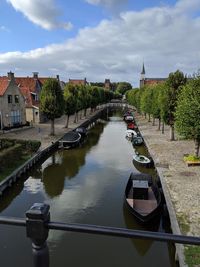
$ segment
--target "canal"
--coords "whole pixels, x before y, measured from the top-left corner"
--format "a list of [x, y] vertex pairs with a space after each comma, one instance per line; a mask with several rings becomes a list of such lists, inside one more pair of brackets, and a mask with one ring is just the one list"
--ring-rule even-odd
[[[166, 231], [162, 218], [152, 226], [144, 228], [135, 221], [124, 205], [124, 191], [130, 172], [137, 172], [132, 162], [133, 145], [125, 139], [126, 126], [120, 114], [114, 113], [99, 122], [89, 131], [87, 141], [80, 147], [69, 150], [60, 150], [50, 157], [41, 165], [31, 172], [29, 177], [19, 182], [1, 197], [0, 206], [1, 216], [25, 217], [25, 212], [36, 202], [43, 202], [50, 205], [51, 220], [69, 223], [83, 223], [143, 230]], [[57, 231], [50, 231], [48, 241], [50, 253], [50, 267], [56, 267], [77, 266], [110, 267], [132, 266], [137, 267], [150, 266], [175, 267], [173, 247], [167, 243], [94, 235]], [[31, 242], [26, 237], [26, 229], [12, 226], [0, 225], [0, 249], [1, 266], [8, 267], [18, 266], [23, 267], [32, 266]]]

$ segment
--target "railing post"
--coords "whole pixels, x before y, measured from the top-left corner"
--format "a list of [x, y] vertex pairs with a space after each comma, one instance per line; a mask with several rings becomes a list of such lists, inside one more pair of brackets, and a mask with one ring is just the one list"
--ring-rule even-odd
[[26, 213], [26, 223], [27, 237], [29, 237], [32, 241], [32, 245], [33, 259], [34, 267], [49, 267], [49, 252], [48, 247], [46, 241], [48, 237], [48, 233], [49, 231], [45, 225], [47, 223], [50, 221], [50, 214], [49, 210], [50, 206], [46, 204], [39, 203], [35, 203]]

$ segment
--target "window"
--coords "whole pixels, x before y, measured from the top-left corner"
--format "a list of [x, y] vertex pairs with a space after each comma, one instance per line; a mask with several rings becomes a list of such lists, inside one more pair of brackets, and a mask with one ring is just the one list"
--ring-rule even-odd
[[15, 95], [15, 103], [19, 103], [19, 95]]
[[16, 111], [11, 111], [11, 121], [13, 125], [18, 124], [16, 123], [20, 123], [21, 120], [20, 111], [18, 110]]
[[12, 103], [12, 95], [8, 95], [8, 103]]

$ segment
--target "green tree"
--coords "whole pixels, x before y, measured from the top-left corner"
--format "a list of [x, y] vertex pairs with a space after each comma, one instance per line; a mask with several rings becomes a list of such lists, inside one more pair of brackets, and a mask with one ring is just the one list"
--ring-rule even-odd
[[195, 145], [195, 156], [199, 157], [200, 135], [200, 76], [196, 76], [196, 77], [183, 87], [183, 88], [178, 98], [177, 106], [175, 116], [176, 121], [175, 122], [175, 126], [177, 130], [179, 133], [187, 138], [191, 138], [194, 139]]
[[117, 92], [123, 95], [123, 94], [127, 93], [125, 92], [132, 89], [132, 88], [131, 84], [127, 82], [119, 82], [117, 86]]
[[171, 141], [175, 140], [174, 133], [174, 132], [175, 112], [177, 104], [177, 98], [182, 86], [186, 84], [187, 80], [186, 76], [181, 71], [177, 70], [176, 72], [172, 73], [170, 73], [168, 78], [167, 79], [166, 83], [167, 89], [166, 94], [167, 92], [168, 108], [169, 113], [168, 116], [168, 120], [170, 127], [170, 139]]
[[54, 126], [54, 122], [55, 118], [57, 118], [61, 117], [63, 113], [64, 103], [63, 95], [62, 90], [59, 83], [57, 79], [48, 78], [45, 82], [42, 88], [40, 96], [40, 109], [46, 116], [51, 122], [51, 128], [50, 135], [54, 135], [55, 133]]
[[66, 116], [67, 114], [67, 119], [66, 121], [65, 128], [68, 128], [69, 121], [69, 117], [75, 113], [76, 109], [76, 100], [73, 94], [73, 88], [72, 90], [73, 85], [71, 84], [67, 84], [64, 89], [64, 112]]

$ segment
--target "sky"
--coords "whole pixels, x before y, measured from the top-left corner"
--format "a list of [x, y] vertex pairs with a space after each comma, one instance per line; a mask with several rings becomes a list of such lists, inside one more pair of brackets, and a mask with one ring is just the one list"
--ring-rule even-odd
[[59, 74], [61, 80], [65, 81], [69, 79], [82, 79], [87, 78], [87, 82], [103, 82], [106, 78], [113, 82], [126, 81], [131, 83], [134, 87], [138, 87], [143, 61], [146, 69], [146, 77], [160, 78], [165, 77], [178, 69], [189, 75], [197, 72], [200, 67], [200, 0], [94, 0], [0, 0], [0, 76], [5, 76], [10, 71], [14, 72], [16, 76], [32, 76], [32, 72], [39, 72], [40, 77], [55, 77]]

